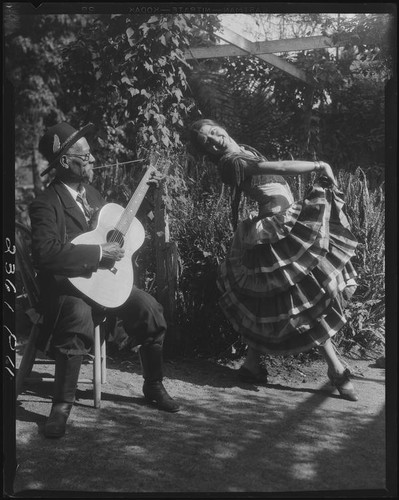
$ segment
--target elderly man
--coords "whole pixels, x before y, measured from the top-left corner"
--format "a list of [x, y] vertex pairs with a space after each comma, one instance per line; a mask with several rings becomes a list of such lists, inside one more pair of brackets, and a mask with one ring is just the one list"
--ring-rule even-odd
[[129, 298], [119, 307], [106, 310], [88, 299], [71, 284], [68, 278], [86, 275], [123, 258], [124, 250], [117, 242], [107, 242], [96, 244], [74, 244], [70, 242], [77, 236], [89, 230], [90, 219], [105, 203], [98, 191], [89, 184], [92, 180], [94, 159], [85, 136], [93, 127], [90, 123], [78, 131], [64, 121], [49, 128], [40, 140], [39, 150], [49, 163], [42, 175], [55, 168], [55, 178], [42, 194], [33, 201], [30, 207], [30, 214], [32, 230], [32, 251], [41, 290], [41, 302], [44, 314], [44, 327], [41, 342], [49, 346], [49, 353], [55, 358], [55, 374], [53, 404], [44, 429], [45, 437], [59, 438], [65, 434], [67, 420], [73, 405], [82, 359], [91, 349], [95, 325], [102, 321], [107, 314], [121, 319], [126, 333], [130, 339], [130, 345], [140, 345], [139, 352], [144, 377], [143, 394], [148, 401], [156, 404], [159, 409], [171, 412], [179, 411], [179, 406], [169, 395], [163, 385], [162, 359], [163, 343], [167, 326], [163, 314], [162, 306], [149, 294], [133, 286]]

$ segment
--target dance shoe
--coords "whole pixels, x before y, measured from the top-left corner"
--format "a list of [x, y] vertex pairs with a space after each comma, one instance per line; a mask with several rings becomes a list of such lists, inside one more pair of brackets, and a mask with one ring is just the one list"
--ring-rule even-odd
[[330, 370], [328, 370], [328, 377], [332, 385], [336, 387], [339, 392], [341, 397], [346, 400], [351, 401], [358, 401], [358, 396], [354, 388], [346, 388], [343, 386], [350, 381], [351, 373], [347, 367], [344, 372], [338, 375], [336, 374], [332, 374]]

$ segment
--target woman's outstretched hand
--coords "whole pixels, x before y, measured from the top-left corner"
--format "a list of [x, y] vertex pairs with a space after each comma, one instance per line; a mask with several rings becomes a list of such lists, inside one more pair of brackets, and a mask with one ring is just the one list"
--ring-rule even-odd
[[324, 162], [320, 162], [321, 172], [322, 175], [324, 175], [330, 179], [335, 187], [337, 187], [337, 183], [331, 167], [328, 163]]

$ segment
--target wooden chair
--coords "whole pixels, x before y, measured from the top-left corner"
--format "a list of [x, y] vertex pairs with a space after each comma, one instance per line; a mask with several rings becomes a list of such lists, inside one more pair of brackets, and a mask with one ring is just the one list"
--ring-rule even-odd
[[[16, 397], [21, 393], [25, 382], [30, 381], [50, 381], [55, 379], [52, 377], [40, 377], [28, 378], [31, 372], [34, 364], [54, 364], [54, 361], [47, 359], [41, 359], [37, 358], [37, 349], [36, 345], [42, 318], [41, 314], [37, 310], [37, 306], [39, 298], [39, 290], [36, 278], [36, 274], [32, 264], [31, 251], [31, 234], [29, 228], [19, 222], [15, 222], [16, 270], [21, 280], [23, 288], [23, 294], [27, 299], [30, 307], [25, 311], [32, 324], [28, 340], [24, 347], [23, 355], [16, 376]], [[99, 408], [101, 404], [101, 385], [106, 382], [106, 342], [101, 340], [101, 326], [96, 326], [94, 333], [94, 348], [93, 371], [93, 379], [79, 379], [79, 383], [93, 384], [94, 400], [94, 407]]]

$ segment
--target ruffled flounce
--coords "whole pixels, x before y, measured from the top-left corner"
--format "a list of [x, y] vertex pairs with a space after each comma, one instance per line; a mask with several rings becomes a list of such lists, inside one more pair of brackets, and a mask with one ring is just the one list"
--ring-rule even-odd
[[342, 194], [338, 191], [315, 186], [306, 199], [293, 205], [283, 212], [269, 217], [249, 219], [241, 223], [237, 229], [229, 254], [219, 269], [218, 284], [221, 291], [220, 305], [233, 326], [244, 338], [247, 343], [264, 352], [288, 353], [305, 351], [334, 335], [346, 322], [342, 309], [348, 294], [348, 284], [353, 283], [356, 273], [350, 260], [355, 253], [357, 243], [349, 228], [349, 223], [343, 209]]

